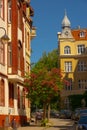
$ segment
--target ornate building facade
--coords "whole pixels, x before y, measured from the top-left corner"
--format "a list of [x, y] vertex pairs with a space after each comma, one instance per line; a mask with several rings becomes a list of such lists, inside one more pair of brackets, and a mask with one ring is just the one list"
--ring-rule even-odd
[[24, 85], [25, 73], [30, 73], [30, 67], [31, 45], [31, 41], [36, 35], [36, 30], [33, 26], [32, 16], [34, 15], [34, 11], [30, 4], [30, 0], [0, 0], [0, 38], [4, 35], [5, 31], [9, 38], [9, 41], [7, 41], [0, 39], [0, 126], [2, 126], [9, 123], [13, 117], [15, 117], [18, 123], [18, 124], [23, 125], [30, 120], [30, 103], [28, 99], [26, 97], [26, 93]]
[[58, 32], [58, 41], [60, 61], [60, 66], [63, 76], [63, 78], [69, 81], [69, 84], [66, 85], [61, 92], [62, 104], [60, 105], [64, 108], [68, 108], [69, 110], [70, 106], [69, 104], [70, 102], [68, 98], [69, 95], [77, 94], [81, 94], [85, 92], [87, 89], [87, 57], [87, 28], [81, 28], [79, 27], [75, 29], [71, 29], [71, 23], [67, 16], [66, 12], [65, 15], [62, 21], [62, 32]]

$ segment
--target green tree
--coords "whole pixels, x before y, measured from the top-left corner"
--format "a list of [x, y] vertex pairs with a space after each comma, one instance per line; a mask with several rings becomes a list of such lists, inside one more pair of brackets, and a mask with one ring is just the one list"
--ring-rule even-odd
[[58, 51], [59, 50], [55, 49], [53, 51], [48, 53], [47, 55], [45, 51], [39, 61], [35, 64], [33, 65], [32, 70], [36, 71], [34, 70], [45, 68], [49, 71], [53, 68], [59, 68], [59, 58]]
[[35, 72], [32, 71], [30, 75], [26, 77], [25, 86], [26, 86], [28, 90], [28, 94], [27, 96], [31, 101], [37, 103], [35, 104], [39, 104], [41, 102], [43, 103], [44, 113], [44, 119], [46, 116], [46, 109], [47, 105], [49, 105], [51, 103], [55, 96], [58, 96], [58, 90], [61, 90], [63, 86], [64, 82], [63, 83], [62, 78], [61, 71], [59, 69], [55, 68], [54, 68], [49, 71], [43, 68], [43, 69], [35, 71]]
[[[45, 119], [46, 117], [46, 110], [47, 106], [50, 106], [50, 104], [58, 100], [59, 95], [59, 92], [62, 88], [65, 83], [66, 83], [62, 78], [61, 70], [57, 67], [59, 66], [58, 59], [58, 54], [57, 49], [56, 49], [51, 52], [47, 54], [44, 51], [42, 58], [40, 58], [40, 60], [34, 65], [33, 65], [30, 75], [26, 75], [25, 85], [27, 88], [28, 92], [27, 96], [31, 101], [32, 102], [37, 105], [42, 104], [43, 104], [44, 114], [43, 118]], [[55, 100], [56, 98], [57, 100]]]
[[[59, 62], [58, 58], [59, 60], [58, 49], [54, 49], [53, 51], [48, 53], [48, 55], [45, 51], [39, 61], [35, 64], [33, 64], [32, 69], [33, 72], [37, 72], [39, 70], [43, 70], [41, 69], [46, 70], [47, 70], [47, 72], [51, 70], [53, 68], [59, 68]], [[57, 105], [55, 104], [59, 104], [54, 102], [58, 102], [58, 98], [60, 97], [54, 97], [55, 100], [53, 100], [53, 105], [51, 105], [57, 108]], [[38, 107], [38, 102], [37, 105]], [[33, 104], [34, 104], [34, 103], [33, 102]], [[40, 102], [40, 104], [41, 104], [41, 103]]]

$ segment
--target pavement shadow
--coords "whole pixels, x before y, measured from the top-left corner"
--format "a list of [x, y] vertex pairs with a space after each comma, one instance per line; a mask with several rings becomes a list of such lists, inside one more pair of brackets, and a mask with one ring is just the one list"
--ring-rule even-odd
[[53, 126], [51, 127], [58, 128], [61, 130], [70, 130], [74, 127], [72, 126]]
[[[50, 128], [52, 127], [53, 128], [59, 128], [61, 130], [71, 130], [73, 127], [73, 125], [69, 125], [69, 122], [68, 125], [50, 125], [46, 127]], [[35, 124], [33, 125], [28, 126], [31, 127], [44, 127], [45, 129], [46, 125], [45, 127], [40, 125], [41, 124]]]
[[58, 120], [53, 119], [49, 121], [51, 122], [51, 123], [44, 127], [44, 126], [41, 126], [41, 123], [39, 122], [36, 124], [35, 122], [31, 122], [29, 127], [40, 127], [38, 128], [43, 127], [45, 128], [45, 127], [50, 128], [52, 128], [62, 130], [73, 130], [73, 121], [66, 119], [68, 120], [64, 119], [60, 119], [61, 123], [63, 121], [66, 123], [64, 125], [60, 124], [60, 121], [58, 124]]

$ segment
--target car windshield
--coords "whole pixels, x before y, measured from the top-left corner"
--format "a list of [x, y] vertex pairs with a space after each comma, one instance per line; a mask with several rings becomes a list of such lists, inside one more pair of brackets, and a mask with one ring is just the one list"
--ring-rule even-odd
[[80, 113], [87, 113], [87, 109], [85, 110], [80, 110]]
[[87, 124], [87, 116], [84, 116], [80, 117], [80, 118], [78, 122], [80, 124]]

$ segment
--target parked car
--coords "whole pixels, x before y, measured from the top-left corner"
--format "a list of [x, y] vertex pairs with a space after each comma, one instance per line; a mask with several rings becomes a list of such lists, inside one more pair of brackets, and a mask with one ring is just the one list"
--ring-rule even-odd
[[76, 110], [72, 112], [71, 117], [72, 120], [78, 120], [78, 115], [81, 109], [82, 108], [76, 108], [78, 109], [74, 109]]
[[72, 118], [71, 117], [72, 112], [69, 110], [61, 110], [59, 114], [59, 118], [68, 119]]
[[63, 118], [64, 120], [65, 116], [65, 110], [61, 110], [59, 114], [59, 118]]
[[39, 112], [37, 112], [36, 115], [36, 120], [42, 120], [42, 114]]
[[58, 118], [59, 116], [59, 112], [54, 110], [51, 110], [50, 113], [50, 117], [53, 118]]
[[76, 121], [76, 125], [75, 129], [78, 130], [87, 130], [87, 114], [82, 114], [84, 115], [81, 115], [78, 121], [77, 123]]
[[36, 120], [42, 120], [43, 116], [43, 109], [40, 109], [36, 111], [36, 115], [35, 116]]
[[86, 114], [87, 114], [87, 109], [82, 109], [78, 110], [75, 114], [75, 119], [73, 119], [78, 121], [81, 115]]

